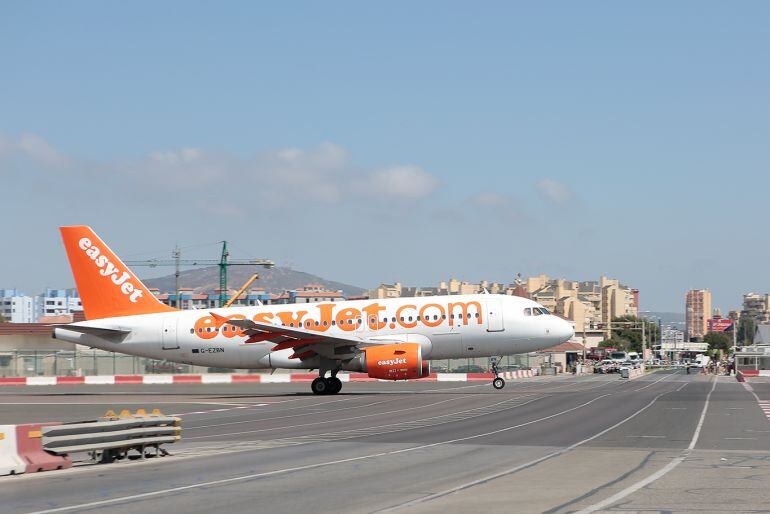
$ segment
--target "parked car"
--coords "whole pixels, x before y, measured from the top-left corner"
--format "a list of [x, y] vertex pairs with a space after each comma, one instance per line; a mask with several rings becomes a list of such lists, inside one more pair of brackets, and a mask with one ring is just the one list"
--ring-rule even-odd
[[619, 364], [611, 359], [604, 359], [598, 363], [594, 367], [594, 373], [602, 373], [606, 374], [619, 372]]
[[153, 360], [148, 360], [145, 365], [145, 373], [169, 373], [173, 374], [185, 372], [187, 368], [185, 365], [164, 360], [159, 361]]
[[453, 369], [453, 372], [458, 373], [484, 373], [488, 371], [486, 369], [478, 365], [464, 365]]
[[208, 373], [231, 373], [235, 372], [235, 369], [230, 368], [216, 367], [208, 367], [207, 370]]
[[498, 371], [502, 372], [505, 371], [509, 371], [528, 370], [532, 368], [525, 366], [517, 364], [514, 364], [510, 365], [498, 366]]

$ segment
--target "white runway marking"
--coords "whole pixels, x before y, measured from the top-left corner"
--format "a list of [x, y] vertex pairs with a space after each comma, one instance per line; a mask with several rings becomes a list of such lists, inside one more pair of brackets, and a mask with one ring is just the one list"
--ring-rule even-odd
[[406, 453], [488, 436], [504, 432], [550, 419], [578, 410], [603, 398], [611, 395], [608, 393], [566, 410], [531, 421], [485, 433], [444, 441], [416, 446], [403, 449], [382, 452], [355, 457], [264, 472], [182, 486], [115, 498], [33, 512], [28, 514], [47, 514], [77, 510], [129, 501], [138, 500], [173, 493], [213, 486], [235, 483], [253, 479], [271, 476], [341, 464]]
[[712, 387], [708, 394], [698, 423], [690, 443], [685, 451], [678, 457], [674, 459], [665, 466], [656, 472], [624, 489], [604, 500], [579, 511], [577, 514], [589, 514], [608, 507], [617, 502], [652, 483], [664, 476], [683, 462], [684, 462], [697, 443], [703, 425], [705, 420], [705, 416], [709, 405], [711, 395], [715, 389], [717, 382], [716, 377], [714, 377]]
[[[389, 512], [429, 501], [494, 480], [501, 477], [512, 474], [535, 465], [552, 458], [569, 452], [582, 445], [596, 439], [627, 422], [634, 418], [649, 408], [662, 396], [672, 391], [670, 391], [659, 394], [646, 405], [634, 413], [615, 424], [590, 437], [566, 447], [510, 469], [505, 470], [486, 477], [469, 482], [456, 487], [381, 510], [375, 512], [380, 513]], [[657, 383], [673, 376], [674, 375], [666, 375], [653, 383]], [[609, 393], [593, 399], [590, 403], [603, 397], [610, 396], [614, 393]], [[682, 389], [684, 385], [677, 389], [677, 391]]]

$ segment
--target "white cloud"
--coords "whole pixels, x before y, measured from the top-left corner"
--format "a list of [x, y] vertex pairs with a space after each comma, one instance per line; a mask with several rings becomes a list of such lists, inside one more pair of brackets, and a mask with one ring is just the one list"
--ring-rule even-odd
[[326, 142], [310, 149], [286, 148], [263, 152], [251, 158], [244, 158], [223, 154], [211, 154], [197, 148], [186, 148], [151, 152], [145, 158], [112, 167], [121, 177], [132, 178], [143, 186], [162, 192], [184, 190], [188, 193], [199, 191], [203, 193], [225, 189], [229, 194], [237, 192], [238, 198], [253, 198], [267, 206], [285, 206], [295, 201], [313, 201], [325, 204], [334, 204], [362, 197], [415, 200], [424, 198], [433, 193], [438, 185], [438, 180], [419, 166], [412, 165], [396, 166], [369, 171], [352, 166], [349, 151], [335, 144]]
[[[168, 199], [170, 195], [198, 207], [200, 211], [223, 216], [259, 207], [264, 209], [287, 208], [298, 202], [311, 202], [327, 205], [337, 205], [395, 199], [418, 200], [428, 197], [437, 189], [439, 181], [432, 175], [417, 165], [398, 165], [377, 169], [361, 169], [352, 164], [350, 154], [345, 148], [328, 141], [308, 149], [290, 147], [262, 152], [247, 158], [226, 153], [211, 153], [201, 148], [189, 147], [152, 151], [137, 159], [108, 162], [90, 162], [73, 160], [60, 152], [41, 137], [33, 134], [24, 134], [17, 137], [0, 137], [0, 160], [14, 162], [18, 158], [50, 168], [65, 167], [71, 184], [76, 185], [79, 181], [91, 183], [96, 179], [102, 184], [132, 190], [144, 196]], [[231, 202], [242, 204], [239, 211], [224, 206]], [[216, 201], [223, 201], [221, 205], [209, 205]]]
[[494, 207], [505, 206], [511, 201], [510, 198], [504, 196], [498, 193], [492, 192], [482, 192], [472, 197], [471, 202], [477, 206], [486, 207]]
[[469, 199], [471, 205], [478, 209], [486, 211], [505, 222], [520, 222], [526, 220], [527, 216], [520, 202], [515, 197], [494, 192], [489, 191], [476, 194]]
[[201, 149], [193, 148], [184, 148], [178, 151], [156, 152], [150, 153], [149, 157], [151, 160], [165, 164], [170, 164], [174, 165], [179, 164], [192, 163], [200, 159], [202, 155]]
[[435, 191], [438, 185], [438, 180], [417, 165], [406, 165], [381, 169], [373, 172], [368, 176], [367, 185], [373, 194], [405, 199], [419, 199], [428, 196]]
[[71, 159], [59, 151], [52, 145], [43, 138], [35, 134], [25, 133], [15, 138], [4, 137], [0, 136], [0, 158], [24, 157], [40, 165], [51, 168], [58, 168], [67, 166], [71, 163]]
[[546, 178], [539, 181], [535, 184], [537, 190], [541, 197], [547, 201], [556, 205], [565, 205], [573, 199], [574, 195], [570, 189], [565, 184], [549, 178]]

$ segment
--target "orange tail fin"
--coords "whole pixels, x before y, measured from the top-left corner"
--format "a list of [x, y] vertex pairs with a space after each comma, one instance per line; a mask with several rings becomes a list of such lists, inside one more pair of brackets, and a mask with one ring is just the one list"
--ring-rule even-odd
[[174, 311], [174, 309], [161, 303], [93, 231], [89, 226], [69, 226], [60, 228], [64, 244], [87, 319], [94, 319]]

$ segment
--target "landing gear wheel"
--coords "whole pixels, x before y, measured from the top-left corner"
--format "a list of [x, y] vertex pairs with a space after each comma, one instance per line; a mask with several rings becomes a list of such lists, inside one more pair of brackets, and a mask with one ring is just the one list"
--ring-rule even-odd
[[330, 389], [329, 384], [326, 379], [322, 377], [318, 377], [312, 381], [311, 385], [311, 389], [314, 394], [319, 395], [328, 394]]
[[339, 378], [335, 377], [331, 377], [326, 379], [328, 388], [328, 394], [336, 394], [340, 392], [342, 388], [342, 382]]
[[496, 377], [493, 381], [492, 386], [496, 389], [503, 389], [505, 385], [505, 381], [504, 379], [500, 377]]

